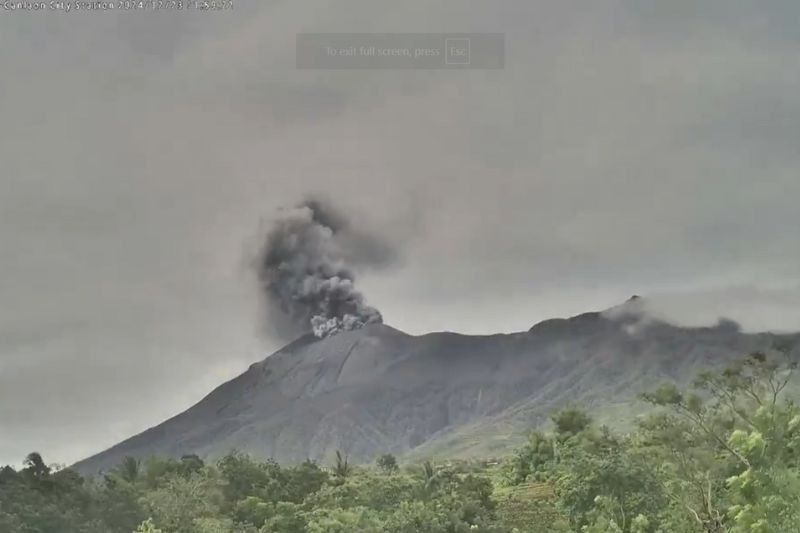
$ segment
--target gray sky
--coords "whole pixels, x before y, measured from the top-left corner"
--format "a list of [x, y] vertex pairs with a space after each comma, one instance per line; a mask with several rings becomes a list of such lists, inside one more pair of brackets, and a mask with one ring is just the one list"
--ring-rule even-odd
[[[800, 245], [800, 151], [800, 7], [796, 2], [486, 1], [237, 1], [233, 13], [0, 13], [0, 457], [0, 463], [17, 463], [31, 450], [40, 450], [48, 461], [72, 462], [155, 424], [191, 405], [214, 387], [280, 346], [264, 335], [260, 305], [248, 262], [257, 249], [265, 217], [311, 193], [321, 193], [397, 248], [400, 261], [391, 267], [362, 273], [359, 285], [389, 323], [412, 334], [444, 329], [472, 333], [522, 330], [542, 319], [611, 307], [633, 294], [651, 295], [660, 315], [687, 324], [714, 322], [721, 313], [752, 329], [800, 329]], [[506, 35], [506, 68], [488, 71], [297, 71], [293, 52], [297, 32], [500, 32]]]

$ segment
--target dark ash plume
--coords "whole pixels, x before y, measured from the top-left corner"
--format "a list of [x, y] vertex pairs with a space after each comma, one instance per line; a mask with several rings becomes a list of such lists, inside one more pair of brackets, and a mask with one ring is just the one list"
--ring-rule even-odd
[[269, 229], [258, 265], [258, 276], [273, 318], [276, 311], [289, 321], [293, 334], [311, 332], [318, 337], [326, 337], [342, 331], [360, 328], [366, 324], [383, 322], [379, 310], [366, 304], [364, 296], [355, 286], [355, 276], [351, 268], [360, 265], [377, 265], [390, 261], [393, 255], [388, 246], [362, 232], [352, 229], [344, 217], [319, 200], [309, 200], [294, 208], [282, 210], [279, 217]]

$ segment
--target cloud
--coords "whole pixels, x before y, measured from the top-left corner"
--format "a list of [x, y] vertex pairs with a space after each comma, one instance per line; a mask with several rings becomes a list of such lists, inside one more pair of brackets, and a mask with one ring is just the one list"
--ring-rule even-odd
[[752, 333], [769, 331], [777, 333], [792, 333], [800, 331], [800, 285], [779, 287], [738, 286], [700, 289], [692, 291], [650, 294], [634, 302], [618, 306], [609, 311], [610, 317], [631, 312], [641, 317], [644, 323], [654, 320], [666, 322], [683, 327], [708, 327], [718, 325], [721, 321], [737, 324], [741, 330]]

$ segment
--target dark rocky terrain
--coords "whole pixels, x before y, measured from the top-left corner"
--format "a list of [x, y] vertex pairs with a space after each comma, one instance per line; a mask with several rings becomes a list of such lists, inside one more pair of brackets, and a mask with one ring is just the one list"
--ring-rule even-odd
[[642, 322], [633, 315], [611, 311], [543, 321], [526, 332], [481, 336], [440, 333], [412, 336], [378, 323], [323, 339], [306, 335], [249, 368], [245, 373], [222, 385], [190, 409], [74, 466], [83, 473], [93, 473], [116, 466], [125, 456], [144, 457], [151, 455], [177, 456], [192, 453], [211, 459], [234, 449], [283, 462], [303, 461], [307, 458], [327, 461], [338, 448], [357, 461], [368, 461], [385, 452], [419, 457], [446, 453], [451, 456], [494, 455], [507, 452], [525, 438], [526, 431], [544, 422], [555, 407], [572, 403], [588, 408], [601, 420], [613, 424], [621, 413], [643, 408], [635, 403], [636, 394], [669, 378], [686, 384], [699, 368], [716, 365], [753, 350], [769, 347], [777, 338], [772, 334], [742, 334], [735, 324], [724, 322], [710, 328], [681, 328], [658, 322]]

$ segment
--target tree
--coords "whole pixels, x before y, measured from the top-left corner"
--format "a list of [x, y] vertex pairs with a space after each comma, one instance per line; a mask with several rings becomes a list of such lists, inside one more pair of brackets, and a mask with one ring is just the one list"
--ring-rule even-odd
[[532, 477], [543, 481], [546, 470], [553, 465], [555, 458], [555, 440], [540, 432], [534, 431], [529, 435], [527, 443], [515, 452], [507, 465], [507, 477], [511, 484], [516, 485], [527, 481]]
[[139, 477], [141, 464], [139, 460], [130, 456], [126, 456], [120, 465], [116, 470], [116, 472], [121, 478], [129, 483], [135, 483]]
[[265, 501], [276, 502], [283, 498], [286, 488], [286, 480], [283, 471], [279, 465], [273, 461], [258, 462], [253, 460], [248, 455], [233, 451], [218, 461], [217, 466], [225, 483], [224, 492], [227, 500], [231, 505], [251, 495], [257, 495]]
[[592, 422], [591, 417], [584, 411], [576, 407], [567, 407], [554, 414], [551, 418], [555, 426], [555, 431], [558, 438], [563, 441], [570, 437], [575, 436], [582, 432], [590, 426]]
[[201, 471], [205, 465], [202, 459], [197, 454], [188, 454], [181, 457], [178, 469], [178, 471], [182, 476], [186, 477]]
[[436, 468], [430, 460], [426, 460], [422, 466], [422, 473], [423, 485], [425, 492], [429, 494], [435, 490], [442, 478], [442, 470]]
[[394, 455], [387, 453], [387, 454], [380, 455], [376, 461], [376, 466], [382, 471], [387, 474], [395, 473], [398, 469], [398, 466], [396, 458]]
[[336, 450], [335, 455], [334, 475], [340, 480], [347, 478], [352, 472], [352, 468], [348, 462], [348, 457], [344, 455], [338, 450]]
[[255, 496], [250, 496], [236, 503], [233, 514], [237, 521], [252, 524], [257, 527], [261, 527], [271, 518], [276, 514], [274, 504], [266, 502]]
[[289, 502], [280, 502], [275, 507], [275, 514], [266, 523], [261, 531], [265, 532], [288, 533], [306, 533], [307, 520], [300, 506]]
[[791, 381], [796, 363], [788, 359], [786, 351], [780, 351], [777, 357], [768, 357], [764, 352], [756, 352], [737, 361], [720, 372], [703, 371], [694, 382], [692, 392], [684, 392], [669, 384], [642, 396], [645, 400], [668, 411], [650, 417], [641, 424], [644, 446], [664, 460], [661, 470], [663, 485], [675, 506], [684, 509], [704, 532], [791, 532], [800, 519], [800, 483], [798, 479], [798, 460], [800, 456], [800, 413], [794, 403], [782, 401], [782, 395]]
[[23, 471], [26, 475], [33, 477], [34, 479], [41, 480], [47, 478], [50, 473], [50, 468], [45, 464], [41, 455], [37, 452], [30, 452], [23, 463], [25, 467]]
[[633, 519], [640, 515], [647, 520], [655, 518], [665, 503], [659, 479], [651, 465], [629, 451], [628, 443], [612, 440], [592, 446], [584, 446], [577, 442], [565, 450], [564, 457], [557, 470], [555, 484], [560, 507], [569, 518], [574, 528], [578, 530], [597, 522], [599, 515], [608, 523], [608, 527], [618, 527], [620, 533], [633, 531]]
[[320, 490], [329, 479], [329, 474], [318, 466], [315, 462], [307, 460], [298, 465], [284, 470], [284, 475], [282, 476], [285, 480], [284, 484], [286, 501], [297, 503], [302, 503], [306, 497]]
[[220, 515], [223, 503], [222, 482], [209, 472], [201, 472], [186, 478], [174, 474], [160, 487], [145, 494], [144, 503], [148, 512], [158, 526], [162, 527], [171, 533], [196, 533], [195, 520], [202, 518], [213, 518]]

